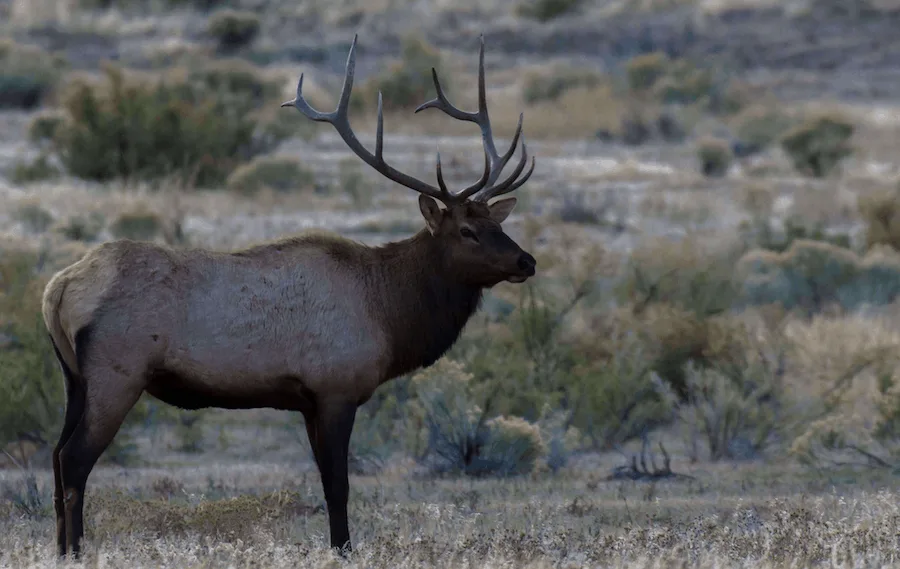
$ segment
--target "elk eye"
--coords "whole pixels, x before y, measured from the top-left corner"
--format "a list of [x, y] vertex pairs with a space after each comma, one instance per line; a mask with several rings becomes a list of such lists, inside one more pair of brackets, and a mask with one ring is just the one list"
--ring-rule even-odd
[[477, 242], [478, 240], [475, 234], [469, 228], [465, 227], [464, 227], [460, 229], [460, 233], [462, 237], [469, 239], [471, 239]]

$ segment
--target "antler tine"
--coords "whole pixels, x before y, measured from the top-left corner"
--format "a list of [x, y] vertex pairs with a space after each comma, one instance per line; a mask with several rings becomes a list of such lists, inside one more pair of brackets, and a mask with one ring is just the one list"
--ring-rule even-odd
[[[486, 195], [498, 195], [489, 186], [495, 183], [511, 158], [514, 154], [522, 133], [524, 115], [520, 113], [518, 123], [509, 148], [502, 156], [497, 151], [492, 130], [487, 103], [484, 59], [485, 55], [485, 44], [483, 34], [480, 38], [478, 75], [478, 112], [466, 112], [451, 104], [442, 87], [436, 69], [431, 69], [437, 97], [420, 105], [415, 112], [434, 107], [455, 119], [477, 123], [481, 130], [486, 160], [487, 178], [479, 181], [456, 194], [457, 199], [463, 200], [482, 191]], [[506, 194], [513, 181], [508, 181], [494, 189], [504, 188]], [[521, 168], [516, 175], [521, 174]]]
[[389, 179], [418, 192], [446, 202], [448, 196], [437, 187], [403, 173], [390, 166], [383, 158], [383, 113], [381, 92], [379, 96], [375, 154], [371, 153], [363, 146], [354, 133], [349, 122], [349, 107], [355, 71], [355, 52], [359, 35], [354, 35], [347, 59], [344, 81], [337, 106], [333, 112], [324, 113], [313, 108], [305, 99], [302, 92], [303, 73], [298, 82], [296, 98], [281, 104], [282, 107], [293, 106], [309, 119], [319, 122], [327, 122], [331, 124], [342, 139], [354, 153], [377, 171]]
[[486, 149], [484, 153], [485, 161], [485, 167], [482, 176], [478, 181], [459, 192], [457, 195], [459, 199], [464, 200], [484, 188], [487, 184], [490, 176], [491, 170], [490, 159]]
[[491, 192], [491, 195], [483, 200], [480, 199], [476, 201], [486, 201], [491, 198], [510, 193], [523, 185], [530, 178], [534, 171], [536, 163], [535, 158], [532, 156], [530, 169], [519, 180], [507, 187], [500, 187], [495, 191]]
[[438, 151], [436, 159], [436, 176], [443, 198], [446, 204], [451, 202], [456, 198], [450, 192], [447, 187], [442, 173], [442, 168], [440, 154]]
[[531, 175], [533, 171], [535, 162], [532, 157], [532, 167], [522, 180], [517, 181], [517, 179], [524, 169], [528, 160], [528, 156], [527, 147], [523, 138], [521, 156], [514, 171], [505, 180], [498, 184], [487, 188], [473, 199], [474, 201], [485, 202], [497, 196], [505, 194], [510, 192], [524, 184]]

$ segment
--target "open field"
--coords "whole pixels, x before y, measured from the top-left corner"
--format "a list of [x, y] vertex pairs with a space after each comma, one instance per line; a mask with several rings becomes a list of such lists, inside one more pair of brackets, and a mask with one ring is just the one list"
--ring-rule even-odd
[[[656, 483], [622, 481], [606, 482], [590, 470], [515, 481], [435, 480], [404, 473], [352, 478], [351, 510], [357, 547], [349, 562], [341, 562], [327, 548], [327, 522], [321, 509], [317, 476], [294, 465], [246, 464], [144, 469], [97, 469], [88, 510], [91, 544], [84, 561], [84, 567], [472, 567], [784, 567], [788, 566], [889, 567], [898, 566], [897, 487], [890, 477], [859, 478], [852, 474], [810, 475], [775, 467], [700, 466], [692, 469], [697, 479]], [[25, 517], [3, 514], [0, 563], [4, 567], [56, 567], [52, 551], [53, 521], [46, 513]], [[37, 486], [46, 493], [47, 477], [39, 477]], [[18, 484], [15, 476], [4, 476], [4, 483]]]
[[432, 368], [385, 384], [359, 411], [351, 445], [350, 527], [355, 550], [348, 561], [330, 553], [323, 494], [300, 416], [277, 411], [176, 410], [144, 396], [91, 476], [86, 493], [86, 567], [900, 567], [900, 104], [900, 4], [893, 0], [844, 3], [834, 0], [461, 0], [229, 0], [0, 0], [0, 505], [0, 567], [56, 567], [50, 453], [60, 429], [65, 395], [37, 308], [46, 279], [100, 243], [123, 237], [183, 247], [229, 250], [310, 230], [326, 230], [373, 246], [409, 237], [425, 226], [412, 192], [386, 181], [351, 154], [329, 124], [313, 124], [278, 104], [292, 97], [300, 73], [312, 104], [329, 111], [337, 101], [350, 40], [360, 34], [351, 118], [363, 145], [374, 147], [376, 91], [385, 94], [385, 157], [397, 169], [431, 182], [438, 150], [451, 187], [469, 184], [481, 174], [482, 150], [475, 126], [413, 108], [433, 96], [429, 68], [436, 66], [455, 104], [475, 108], [478, 34], [485, 33], [488, 100], [499, 148], [508, 144], [520, 112], [536, 169], [503, 229], [538, 259], [538, 273], [525, 285], [501, 284], [493, 288], [453, 349]]

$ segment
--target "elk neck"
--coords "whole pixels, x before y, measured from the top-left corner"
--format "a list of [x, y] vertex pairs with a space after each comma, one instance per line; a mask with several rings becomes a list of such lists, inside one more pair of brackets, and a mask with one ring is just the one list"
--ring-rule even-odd
[[369, 290], [373, 293], [370, 302], [388, 335], [391, 348], [391, 359], [386, 380], [429, 366], [435, 362], [454, 344], [469, 319], [478, 308], [483, 294], [482, 287], [461, 282], [447, 267], [443, 247], [428, 231], [423, 230], [413, 237], [376, 248]]

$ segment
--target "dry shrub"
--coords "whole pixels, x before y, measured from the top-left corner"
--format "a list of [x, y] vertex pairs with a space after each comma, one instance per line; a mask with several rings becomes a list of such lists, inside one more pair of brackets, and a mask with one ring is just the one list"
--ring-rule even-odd
[[164, 500], [139, 500], [120, 493], [94, 492], [85, 501], [85, 516], [92, 520], [94, 539], [115, 539], [123, 534], [144, 533], [159, 537], [185, 535], [190, 533], [225, 540], [248, 540], [261, 531], [271, 530], [277, 522], [312, 514], [313, 507], [306, 505], [298, 492], [278, 491], [268, 494], [203, 501], [195, 506]]
[[525, 102], [530, 105], [542, 102], [549, 102], [556, 101], [569, 90], [580, 87], [590, 88], [599, 85], [602, 80], [602, 75], [590, 70], [565, 67], [561, 68], [543, 69], [541, 71], [528, 73], [524, 79], [522, 96]]
[[791, 159], [796, 170], [806, 175], [817, 177], [824, 177], [836, 170], [842, 160], [853, 153], [853, 147], [849, 144], [856, 128], [849, 119], [838, 114], [834, 113], [815, 116], [807, 119], [784, 134], [781, 139], [781, 146]]
[[68, 239], [75, 241], [91, 242], [96, 240], [105, 225], [104, 214], [94, 211], [87, 215], [76, 214], [72, 216], [63, 224], [55, 229]]
[[879, 245], [886, 245], [900, 252], [900, 184], [896, 190], [890, 191], [877, 192], [860, 196], [858, 200], [858, 208], [866, 226], [866, 249]]
[[158, 214], [139, 207], [133, 211], [125, 212], [119, 215], [112, 223], [110, 227], [111, 234], [116, 238], [120, 238], [129, 239], [137, 241], [152, 241], [155, 237], [161, 233], [163, 223]]
[[755, 154], [764, 150], [777, 141], [793, 124], [791, 118], [773, 106], [758, 104], [746, 108], [734, 118], [735, 132], [744, 156]]
[[739, 199], [741, 206], [750, 214], [753, 219], [767, 221], [771, 218], [776, 198], [776, 193], [771, 187], [757, 183], [751, 183], [741, 188]]
[[785, 347], [780, 327], [767, 328], [749, 318], [722, 316], [710, 320], [707, 324], [707, 342], [702, 357], [689, 361], [684, 368], [687, 398], [674, 402], [675, 414], [684, 431], [694, 460], [698, 457], [700, 444], [704, 442], [711, 460], [754, 458], [774, 441], [779, 433], [784, 418], [786, 401], [783, 386]]
[[661, 52], [654, 52], [636, 56], [630, 59], [626, 64], [626, 73], [629, 87], [632, 91], [639, 92], [646, 92], [653, 88], [657, 83], [665, 74], [671, 62], [667, 56]]
[[[619, 133], [621, 129], [621, 117], [624, 107], [623, 102], [615, 93], [610, 85], [602, 83], [592, 87], [580, 86], [566, 90], [556, 101], [544, 101], [530, 106], [526, 114], [528, 132], [531, 136], [551, 138], [568, 138], [593, 135], [599, 131]], [[501, 105], [496, 103], [491, 109], [498, 108], [496, 114], [505, 113], [515, 109], [515, 114], [510, 113], [507, 118], [517, 120], [519, 110], [512, 107], [506, 111], [500, 111]]]
[[818, 312], [830, 306], [838, 306], [851, 310], [866, 305], [882, 305], [891, 302], [900, 292], [900, 255], [889, 249], [875, 248], [862, 259], [850, 250], [824, 242], [798, 239], [785, 251], [781, 253], [765, 250], [750, 251], [742, 257], [735, 269], [741, 289], [742, 301], [752, 305], [778, 303], [788, 309], [799, 308], [809, 312]]
[[787, 330], [792, 349], [788, 377], [794, 377], [796, 396], [806, 404], [790, 451], [803, 460], [818, 465], [850, 464], [883, 467], [895, 467], [900, 464], [900, 361], [900, 336], [894, 326], [882, 319], [856, 315], [840, 318], [818, 317], [807, 323], [793, 322]]
[[286, 192], [296, 189], [305, 189], [311, 187], [315, 181], [315, 177], [312, 171], [306, 168], [302, 162], [296, 159], [285, 157], [259, 157], [239, 167], [228, 177], [226, 185], [229, 189], [247, 195], [255, 194], [264, 188], [268, 188], [278, 192]]
[[546, 456], [548, 450], [538, 425], [531, 423], [520, 417], [499, 416], [489, 420], [485, 425], [488, 432], [486, 447], [483, 452], [484, 459], [497, 465], [494, 469], [497, 475], [505, 476], [531, 473]]

